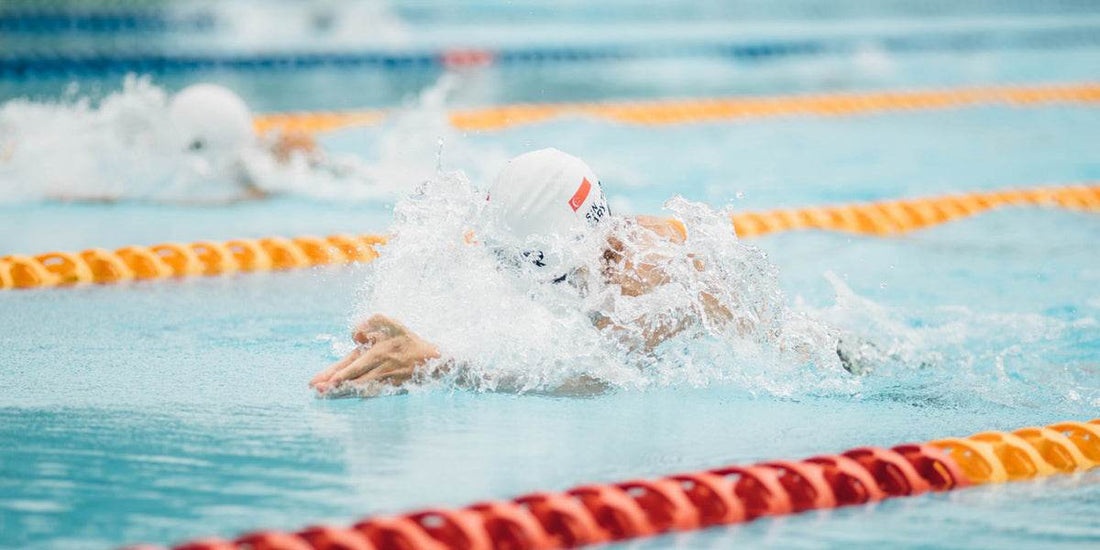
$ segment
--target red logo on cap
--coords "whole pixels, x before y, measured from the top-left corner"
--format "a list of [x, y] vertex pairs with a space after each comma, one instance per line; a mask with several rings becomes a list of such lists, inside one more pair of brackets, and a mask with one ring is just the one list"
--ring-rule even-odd
[[591, 189], [591, 183], [585, 178], [581, 181], [581, 185], [569, 201], [570, 208], [571, 207], [575, 213], [581, 206], [587, 198]]

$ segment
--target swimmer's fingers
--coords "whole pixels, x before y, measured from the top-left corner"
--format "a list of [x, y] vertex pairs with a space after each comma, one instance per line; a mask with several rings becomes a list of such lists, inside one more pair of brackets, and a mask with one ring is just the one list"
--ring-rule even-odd
[[391, 355], [391, 347], [384, 342], [361, 352], [360, 356], [330, 376], [326, 382], [328, 384], [333, 385], [358, 378], [367, 373], [373, 370], [387, 361]]
[[382, 384], [398, 386], [410, 380], [414, 373], [415, 367], [405, 362], [393, 361], [387, 361], [371, 371], [351, 381], [351, 384], [362, 387], [368, 387], [377, 384]]
[[354, 379], [331, 383], [327, 382], [317, 387], [319, 392], [323, 397], [335, 398], [351, 396], [366, 397], [375, 397], [382, 394], [391, 392], [412, 378], [414, 370], [412, 366], [391, 360], [387, 360], [366, 373]]
[[315, 387], [319, 384], [328, 380], [334, 374], [348, 365], [362, 354], [362, 348], [356, 348], [349, 353], [342, 359], [333, 363], [317, 374], [309, 383], [310, 387]]

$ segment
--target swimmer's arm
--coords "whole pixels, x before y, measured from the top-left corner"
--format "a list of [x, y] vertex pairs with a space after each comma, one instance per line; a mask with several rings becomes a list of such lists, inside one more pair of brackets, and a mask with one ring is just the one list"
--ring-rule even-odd
[[[614, 264], [621, 266], [618, 273], [612, 275], [611, 280], [619, 284], [624, 295], [637, 296], [648, 292], [654, 288], [668, 282], [670, 277], [655, 265], [635, 257], [624, 257], [625, 249], [622, 243], [613, 238], [609, 242], [609, 251], [605, 258]], [[651, 323], [645, 316], [631, 323], [642, 329], [646, 350], [651, 351], [667, 340], [672, 338], [693, 324], [695, 319], [685, 318]], [[655, 216], [637, 216], [633, 221], [653, 233], [656, 238], [675, 244], [684, 244], [687, 231], [679, 221]], [[699, 297], [705, 318], [712, 323], [725, 323], [730, 321], [734, 315], [713, 295], [703, 291]], [[596, 327], [603, 329], [613, 325], [609, 319], [596, 320]], [[694, 259], [695, 268], [700, 271], [706, 269], [701, 260]], [[612, 327], [613, 330], [623, 330], [622, 327]]]
[[300, 131], [289, 130], [279, 134], [269, 146], [271, 152], [278, 162], [284, 164], [289, 163], [293, 155], [302, 155], [314, 162], [319, 161], [322, 157], [321, 151], [315, 139], [308, 133]]
[[[641, 332], [644, 339], [644, 349], [648, 352], [654, 350], [664, 342], [674, 337], [694, 324], [697, 320], [691, 317], [681, 317], [677, 319], [652, 323], [644, 316], [634, 321], [634, 325], [641, 327]], [[701, 297], [705, 315], [709, 321], [723, 324], [729, 322], [732, 318], [732, 314], [711, 295], [704, 292]], [[601, 317], [595, 324], [597, 328], [602, 330], [609, 327], [614, 331], [625, 331], [623, 327], [614, 324], [611, 320]], [[748, 327], [738, 327], [738, 331], [744, 334], [750, 332]]]
[[[430, 361], [440, 358], [439, 350], [435, 345], [420, 337], [396, 321], [381, 315], [375, 315], [359, 325], [353, 333], [353, 339], [358, 345], [356, 349], [318, 374], [310, 381], [310, 385], [321, 395], [339, 395], [351, 390], [383, 386], [399, 386], [413, 378], [417, 371]], [[443, 365], [438, 371], [447, 369]]]
[[675, 244], [683, 244], [686, 239], [686, 230], [683, 224], [678, 220], [656, 216], [644, 215], [638, 215], [633, 218], [637, 224], [651, 231], [661, 237]]
[[[653, 216], [637, 216], [637, 220], [639, 224], [675, 244], [683, 244], [686, 239], [686, 227], [678, 220]], [[712, 293], [702, 292], [700, 298], [704, 308], [704, 313], [711, 322], [725, 323], [733, 318], [732, 312], [721, 303]], [[705, 266], [702, 261], [692, 256], [696, 271], [705, 271]]]
[[[672, 323], [651, 323], [643, 316], [632, 323], [641, 328], [645, 351], [649, 352], [655, 349], [662, 343], [678, 334], [691, 325], [692, 321], [688, 319], [679, 319]], [[605, 316], [597, 314], [594, 319], [594, 324], [598, 330], [609, 330], [613, 333], [631, 333], [629, 329], [615, 323]]]

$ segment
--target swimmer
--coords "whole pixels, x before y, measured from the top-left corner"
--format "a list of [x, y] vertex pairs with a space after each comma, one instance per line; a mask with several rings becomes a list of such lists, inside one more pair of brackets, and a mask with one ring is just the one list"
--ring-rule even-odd
[[[89, 177], [86, 183], [66, 185], [65, 178], [48, 171], [30, 174], [19, 179], [41, 180], [48, 189], [43, 195], [58, 201], [111, 202], [126, 198], [140, 198], [162, 202], [211, 204], [263, 198], [280, 187], [278, 180], [298, 173], [324, 171], [339, 177], [345, 166], [329, 161], [308, 133], [286, 132], [257, 136], [249, 107], [236, 93], [224, 87], [206, 83], [189, 86], [165, 101], [163, 94], [147, 92], [149, 84], [127, 82], [126, 92], [105, 102], [96, 113], [73, 112], [70, 125], [72, 140], [28, 133], [26, 150], [21, 150], [19, 137], [8, 138], [0, 127], [0, 166], [37, 166], [25, 159], [46, 155], [48, 146], [86, 148], [86, 157], [77, 157], [95, 170], [101, 162], [109, 169], [113, 163], [129, 161], [129, 170], [120, 170], [135, 180]], [[33, 128], [32, 120], [15, 120], [24, 127]], [[95, 186], [100, 179], [110, 179], [106, 186]], [[55, 126], [47, 119], [41, 127]]]
[[[655, 249], [660, 244], [683, 244], [687, 234], [683, 226], [665, 219], [651, 216], [616, 218], [612, 216], [598, 178], [582, 160], [554, 149], [544, 149], [521, 155], [510, 161], [493, 183], [488, 193], [489, 212], [512, 243], [531, 243], [557, 235], [566, 235], [610, 223], [622, 223], [633, 240], [629, 245], [622, 243], [620, 232], [608, 237], [602, 253], [602, 279], [625, 296], [642, 296], [671, 280], [651, 258], [646, 258], [647, 248]], [[357, 326], [351, 335], [357, 347], [346, 356], [317, 374], [309, 383], [320, 395], [339, 395], [354, 389], [375, 385], [399, 386], [412, 379], [419, 368], [443, 356], [437, 346], [414, 333], [398, 321], [382, 315], [374, 315]], [[669, 324], [650, 325], [639, 319], [643, 340], [635, 344], [649, 352], [700, 319], [685, 319]], [[547, 272], [546, 282], [570, 284], [573, 274], [556, 265], [555, 259], [538, 250], [510, 255], [529, 262]], [[706, 321], [719, 324], [731, 322], [733, 314], [713, 296], [704, 293], [700, 296]], [[850, 372], [857, 373], [860, 349], [837, 351], [842, 364]], [[607, 315], [596, 313], [590, 316], [597, 329], [614, 331], [619, 329]], [[578, 380], [564, 391], [572, 393], [599, 385], [595, 380]], [[694, 260], [695, 269], [703, 270], [701, 262]]]
[[243, 192], [239, 199], [255, 199], [264, 197], [269, 194], [256, 184], [253, 165], [257, 162], [251, 153], [258, 150], [270, 153], [277, 163], [285, 165], [301, 156], [311, 167], [323, 165], [325, 158], [312, 137], [302, 132], [285, 132], [272, 136], [257, 137], [253, 129], [252, 115], [246, 103], [236, 94], [227, 88], [212, 84], [203, 83], [187, 87], [174, 96], [169, 106], [171, 133], [178, 149], [190, 158], [192, 170], [201, 175], [227, 179], [240, 187]]

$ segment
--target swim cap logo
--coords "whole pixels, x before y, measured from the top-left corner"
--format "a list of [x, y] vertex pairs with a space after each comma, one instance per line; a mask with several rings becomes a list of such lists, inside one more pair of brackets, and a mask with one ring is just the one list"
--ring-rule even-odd
[[581, 184], [581, 185], [569, 201], [570, 206], [575, 213], [578, 210], [587, 198], [591, 190], [591, 185], [587, 178], [583, 178]]

